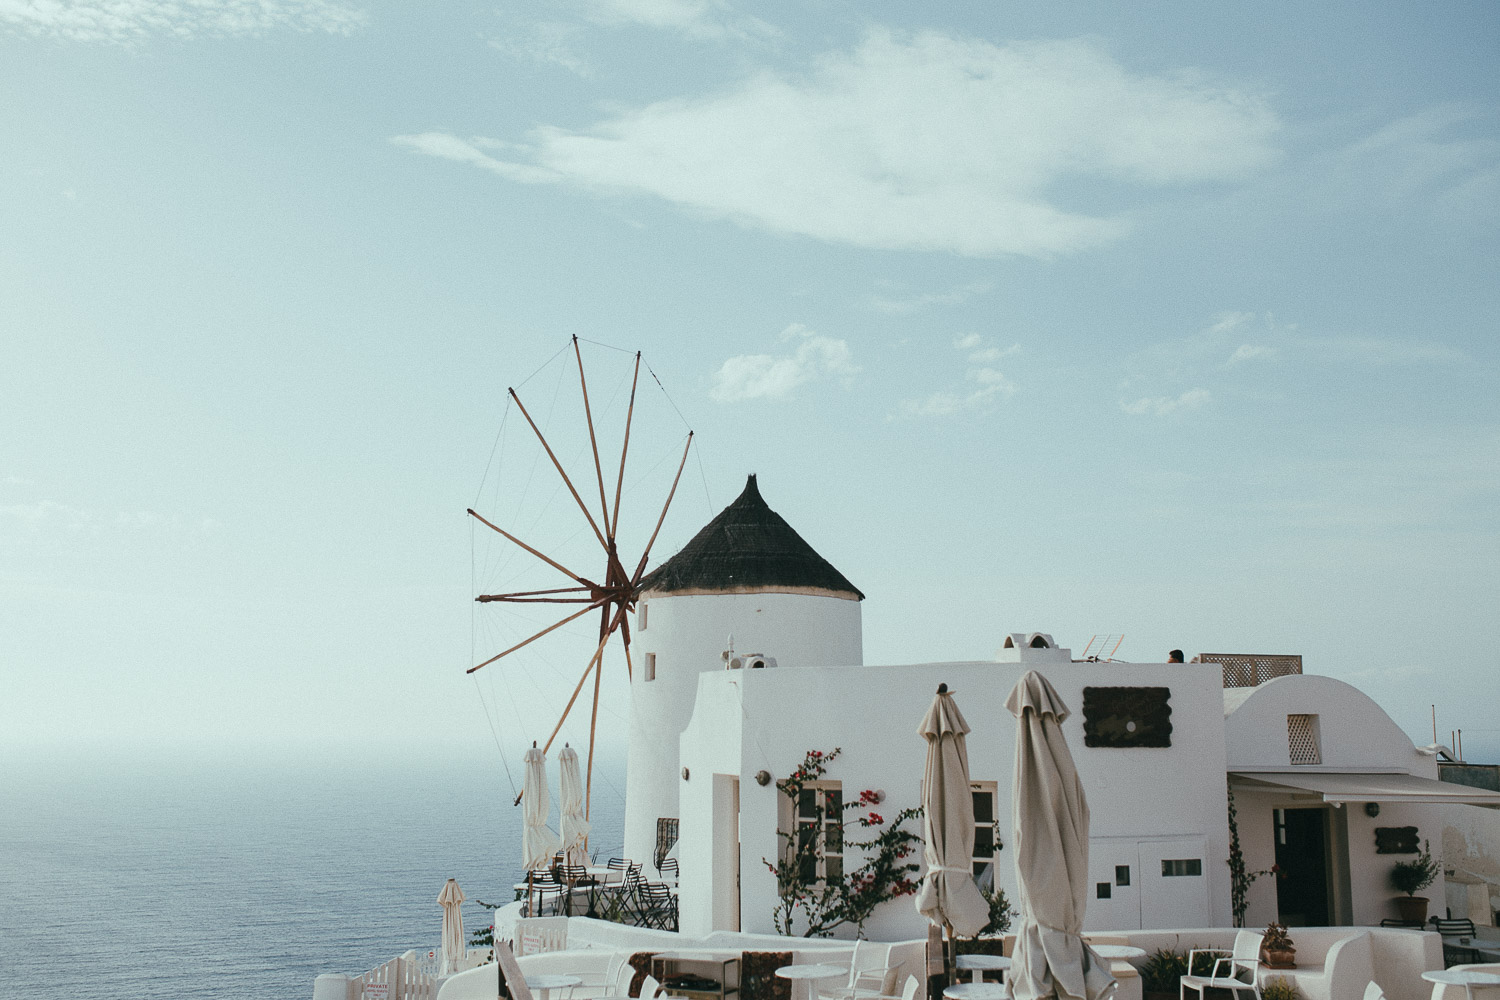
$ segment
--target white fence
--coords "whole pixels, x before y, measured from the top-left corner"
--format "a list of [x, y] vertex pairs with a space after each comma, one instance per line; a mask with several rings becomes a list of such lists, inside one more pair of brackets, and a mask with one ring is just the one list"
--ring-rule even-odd
[[433, 967], [413, 950], [391, 960], [357, 977], [349, 977], [338, 975], [320, 975], [314, 983], [314, 1000], [436, 1000], [438, 980], [429, 970]]

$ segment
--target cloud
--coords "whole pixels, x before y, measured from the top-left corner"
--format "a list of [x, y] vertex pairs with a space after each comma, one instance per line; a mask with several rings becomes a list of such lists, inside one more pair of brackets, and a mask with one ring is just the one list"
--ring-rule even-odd
[[974, 282], [942, 293], [927, 293], [905, 298], [874, 297], [871, 304], [878, 312], [900, 315], [915, 313], [933, 306], [955, 305], [960, 304], [975, 296], [989, 293], [994, 287], [993, 281], [986, 280]]
[[1354, 197], [1362, 208], [1374, 201], [1469, 221], [1494, 218], [1500, 201], [1500, 139], [1460, 137], [1453, 135], [1490, 112], [1446, 103], [1397, 119], [1337, 151], [1312, 159], [1308, 169], [1309, 179], [1300, 188], [1312, 203], [1345, 205]]
[[851, 376], [859, 371], [852, 363], [852, 353], [846, 341], [820, 335], [800, 324], [791, 324], [781, 334], [779, 339], [796, 341], [795, 349], [788, 355], [739, 355], [727, 359], [715, 374], [710, 396], [718, 402], [735, 402], [752, 399], [786, 397], [798, 386], [827, 375]]
[[176, 38], [254, 36], [276, 29], [348, 35], [364, 25], [365, 11], [324, 0], [0, 0], [0, 23], [19, 33], [70, 41], [130, 44], [156, 35]]
[[529, 33], [515, 37], [491, 38], [488, 43], [493, 48], [513, 58], [541, 65], [555, 65], [586, 79], [593, 75], [592, 67], [576, 53], [570, 43], [582, 30], [581, 26], [557, 22], [545, 22], [531, 26]]
[[1263, 345], [1253, 345], [1248, 343], [1239, 345], [1225, 363], [1226, 367], [1232, 366], [1255, 360], [1275, 360], [1280, 353], [1276, 348]]
[[1121, 402], [1120, 407], [1123, 412], [1132, 415], [1143, 415], [1166, 416], [1179, 411], [1186, 412], [1198, 409], [1210, 401], [1212, 395], [1207, 389], [1195, 388], [1184, 392], [1176, 397], [1144, 397], [1131, 402]]
[[[1243, 180], [1276, 159], [1277, 117], [1260, 97], [1187, 72], [1155, 75], [1130, 71], [1089, 40], [993, 43], [928, 31], [908, 38], [876, 29], [853, 50], [825, 54], [803, 75], [760, 72], [721, 94], [670, 99], [620, 113], [581, 132], [545, 125], [503, 158], [454, 154], [458, 146], [407, 143], [412, 149], [485, 167], [514, 181], [560, 183], [597, 193], [647, 195], [692, 212], [771, 232], [869, 248], [938, 251], [971, 256], [1014, 254], [1045, 257], [1105, 244], [1128, 232], [1130, 201], [1091, 213], [1068, 208], [1057, 188], [1076, 178], [1103, 179], [1126, 200], [1139, 189]], [[484, 143], [447, 137], [474, 150]]]
[[603, 24], [632, 23], [660, 30], [674, 31], [691, 38], [708, 39], [764, 37], [777, 34], [776, 28], [758, 18], [736, 13], [729, 5], [718, 0], [590, 0], [587, 6], [590, 19]]
[[11, 474], [5, 477], [3, 483], [8, 486], [17, 486], [28, 487], [37, 485], [34, 480]]
[[968, 364], [964, 373], [964, 380], [975, 384], [975, 388], [941, 390], [919, 399], [901, 400], [895, 413], [887, 419], [941, 417], [962, 413], [987, 410], [997, 398], [1009, 398], [1017, 391], [1014, 382], [1002, 372], [990, 366], [997, 360], [1020, 352], [1020, 345], [1014, 345], [1002, 350], [988, 345], [979, 334], [971, 333], [955, 338], [952, 347], [966, 356]]

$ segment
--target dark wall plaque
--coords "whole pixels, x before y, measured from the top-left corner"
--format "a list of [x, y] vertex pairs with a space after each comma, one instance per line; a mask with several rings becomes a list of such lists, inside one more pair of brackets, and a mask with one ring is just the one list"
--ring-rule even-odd
[[1414, 826], [1404, 827], [1375, 827], [1376, 850], [1377, 854], [1420, 854], [1418, 828]]
[[1083, 693], [1085, 745], [1089, 747], [1122, 748], [1171, 746], [1170, 689], [1166, 687], [1085, 687]]

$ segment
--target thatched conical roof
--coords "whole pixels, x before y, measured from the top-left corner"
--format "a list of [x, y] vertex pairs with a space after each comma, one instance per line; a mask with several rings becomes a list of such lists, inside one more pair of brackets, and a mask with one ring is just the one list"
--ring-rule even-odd
[[641, 580], [641, 591], [666, 595], [745, 593], [794, 593], [862, 600], [864, 595], [834, 567], [820, 556], [783, 518], [768, 507], [759, 492], [755, 475], [751, 474], [741, 495], [703, 528], [679, 552]]

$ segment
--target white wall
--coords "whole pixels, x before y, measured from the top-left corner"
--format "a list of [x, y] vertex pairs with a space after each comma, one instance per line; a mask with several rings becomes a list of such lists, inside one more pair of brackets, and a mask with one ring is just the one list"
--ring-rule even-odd
[[[1294, 675], [1275, 679], [1252, 689], [1226, 690], [1225, 742], [1229, 771], [1292, 770], [1299, 772], [1404, 772], [1436, 780], [1436, 759], [1418, 752], [1407, 735], [1366, 694], [1341, 681], [1319, 675]], [[1377, 925], [1382, 918], [1397, 916], [1388, 879], [1391, 866], [1404, 856], [1375, 854], [1375, 827], [1416, 826], [1422, 839], [1432, 841], [1436, 858], [1442, 845], [1441, 805], [1382, 803], [1378, 817], [1368, 817], [1361, 806], [1352, 804], [1333, 817], [1347, 827], [1347, 857], [1334, 859], [1336, 865], [1346, 865], [1350, 923]], [[1319, 802], [1268, 791], [1239, 790], [1236, 798], [1242, 850], [1250, 871], [1268, 869], [1274, 862], [1274, 808], [1317, 806]], [[1290, 765], [1286, 718], [1289, 713], [1319, 715], [1321, 765]], [[1274, 880], [1269, 876], [1259, 879], [1251, 891], [1246, 926], [1263, 925], [1276, 916]], [[1444, 892], [1442, 877], [1423, 894], [1436, 901], [1431, 912], [1440, 910]]]
[[[1443, 831], [1442, 852], [1445, 863], [1459, 869], [1459, 879], [1484, 884], [1484, 890], [1472, 893], [1480, 899], [1466, 900], [1466, 908], [1486, 910], [1479, 913], [1453, 912], [1455, 917], [1470, 915], [1477, 923], [1492, 924], [1494, 910], [1500, 902], [1500, 811], [1471, 805], [1446, 805], [1441, 807]], [[1473, 906], [1477, 902], [1483, 902], [1483, 907]], [[1471, 891], [1465, 886], [1466, 897]]]
[[[685, 817], [678, 804], [680, 777], [678, 738], [691, 718], [699, 673], [724, 671], [721, 655], [732, 632], [737, 652], [760, 652], [777, 658], [780, 669], [826, 664], [855, 665], [862, 663], [861, 607], [859, 601], [828, 597], [772, 593], [670, 596], [644, 593], [638, 612], [634, 647], [640, 652], [633, 671], [624, 840], [625, 855], [649, 866], [654, 848], [657, 817]], [[655, 654], [656, 677], [645, 681], [646, 655]], [[639, 628], [643, 609], [647, 628]], [[678, 857], [687, 873], [686, 859]]]
[[[827, 776], [842, 781], [846, 802], [867, 788], [883, 790], [888, 796], [878, 811], [889, 818], [904, 807], [918, 805], [926, 746], [916, 730], [941, 681], [948, 683], [973, 730], [968, 743], [972, 779], [996, 781], [1003, 848], [997, 859], [997, 883], [1016, 900], [1009, 817], [1016, 722], [1002, 703], [1029, 663], [976, 662], [857, 668], [775, 669], [703, 677], [693, 721], [681, 743], [682, 761], [693, 773], [725, 769], [723, 743], [739, 741], [742, 926], [746, 932], [769, 932], [776, 899], [775, 878], [761, 861], [777, 857], [777, 789], [755, 785], [754, 774], [763, 768], [778, 779], [787, 776], [809, 750], [844, 749]], [[1201, 838], [1209, 923], [1228, 923], [1229, 913], [1221, 672], [1216, 665], [1052, 663], [1038, 664], [1073, 713], [1063, 727], [1089, 799], [1094, 835], [1145, 840], [1166, 836]], [[1096, 686], [1166, 686], [1171, 688], [1172, 747], [1111, 749], [1084, 747], [1081, 689]], [[865, 929], [871, 938], [889, 940], [921, 936], [926, 926], [909, 897], [887, 904]], [[708, 857], [712, 845], [685, 842], [713, 835], [701, 824], [689, 827], [689, 816], [710, 814], [709, 803], [683, 790], [684, 873], [688, 855]], [[692, 897], [710, 890], [685, 874], [681, 902], [684, 916], [710, 913], [710, 903]], [[846, 867], [858, 864], [852, 849], [846, 855]]]

